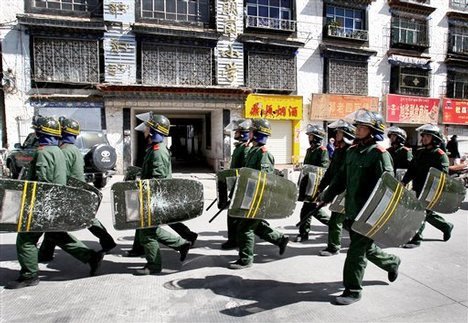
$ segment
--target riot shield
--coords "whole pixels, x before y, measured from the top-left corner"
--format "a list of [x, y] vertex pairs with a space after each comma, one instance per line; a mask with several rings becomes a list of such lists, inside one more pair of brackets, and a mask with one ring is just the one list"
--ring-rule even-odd
[[155, 227], [159, 225], [185, 221], [200, 216], [203, 211], [203, 185], [198, 181], [186, 179], [162, 179], [160, 180], [153, 179], [149, 180], [144, 180], [120, 182], [114, 183], [111, 188], [111, 201], [113, 217], [113, 225], [116, 230], [122, 230]]
[[409, 191], [389, 173], [384, 173], [377, 183], [371, 195], [362, 209], [356, 218], [352, 228], [355, 231], [375, 241], [380, 245], [387, 247], [396, 247], [408, 242], [416, 233], [420, 228], [425, 218], [425, 212], [424, 208], [416, 197], [413, 192]]
[[228, 170], [219, 171], [217, 174], [217, 180], [216, 182], [217, 192], [218, 208], [221, 209], [226, 208], [229, 202], [229, 197], [231, 193], [234, 188], [236, 181], [238, 175], [239, 177], [239, 169], [226, 169]]
[[426, 209], [445, 214], [455, 213], [460, 207], [465, 198], [466, 193], [466, 189], [463, 184], [463, 183], [451, 177], [437, 169], [431, 167], [428, 174], [423, 188], [419, 197], [422, 204]]
[[345, 213], [345, 199], [346, 191], [337, 196], [330, 205], [329, 208], [330, 211], [343, 214]]
[[7, 231], [20, 232], [24, 231], [31, 232], [73, 231], [82, 229], [91, 226], [99, 205], [99, 199], [96, 194], [86, 190], [62, 185], [40, 182], [15, 180], [9, 179], [0, 179], [0, 230]]
[[[96, 188], [96, 187], [73, 177], [69, 177], [67, 180], [67, 186], [73, 187], [76, 188], [80, 188], [93, 193], [97, 195], [99, 203], [98, 208], [102, 200], [103, 196], [100, 190]], [[96, 211], [97, 213], [97, 208]]]
[[298, 201], [313, 202], [313, 199], [316, 195], [318, 191], [318, 187], [323, 176], [325, 174], [326, 168], [310, 165], [303, 165], [299, 176], [298, 183], [299, 190]]
[[294, 211], [297, 198], [297, 189], [294, 183], [282, 177], [248, 168], [241, 168], [237, 179], [231, 204], [228, 210], [228, 216], [239, 218], [252, 219], [279, 219], [289, 217]]

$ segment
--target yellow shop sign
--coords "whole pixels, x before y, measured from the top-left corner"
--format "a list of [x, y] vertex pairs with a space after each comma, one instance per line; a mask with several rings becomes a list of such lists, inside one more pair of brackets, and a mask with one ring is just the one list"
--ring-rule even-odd
[[263, 95], [249, 94], [246, 100], [245, 107], [245, 118], [260, 118], [280, 120], [302, 120], [303, 100], [302, 96], [293, 96], [271, 95]]

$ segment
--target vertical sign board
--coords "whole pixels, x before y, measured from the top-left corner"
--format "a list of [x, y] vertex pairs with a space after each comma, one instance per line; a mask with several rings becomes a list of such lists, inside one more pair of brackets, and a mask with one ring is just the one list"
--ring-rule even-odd
[[135, 0], [104, 0], [103, 4], [104, 8], [104, 21], [114, 23], [109, 25], [103, 41], [104, 49], [105, 75], [105, 81], [109, 83], [128, 84], [136, 84], [136, 43], [135, 36], [132, 32], [128, 32], [130, 24], [135, 22]]
[[104, 20], [111, 22], [117, 22], [125, 24], [135, 23], [135, 0], [104, 0], [103, 7], [104, 5]]
[[135, 35], [131, 33], [106, 32], [104, 35], [104, 42], [105, 76], [105, 81], [109, 83], [130, 84], [136, 84], [136, 42]]
[[243, 31], [243, 0], [218, 0], [216, 4], [217, 20], [217, 31], [222, 34], [218, 42], [215, 53], [216, 55], [218, 85], [225, 85], [238, 86], [243, 85], [244, 68], [243, 63], [244, 52], [243, 54], [243, 44], [237, 40], [237, 35]]

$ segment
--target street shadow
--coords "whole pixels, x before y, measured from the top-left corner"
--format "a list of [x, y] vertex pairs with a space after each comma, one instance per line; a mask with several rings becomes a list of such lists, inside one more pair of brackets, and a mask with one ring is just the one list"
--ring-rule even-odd
[[[249, 301], [249, 304], [235, 306], [221, 310], [220, 313], [235, 317], [244, 317], [300, 302], [325, 302], [334, 303], [334, 297], [331, 295], [342, 291], [342, 281], [331, 282], [301, 283], [282, 282], [274, 280], [262, 279], [245, 279], [241, 277], [232, 275], [214, 275], [203, 278], [191, 278], [179, 280], [173, 280], [168, 282], [163, 285], [166, 289], [175, 290], [204, 289], [210, 289], [213, 293], [231, 298]], [[380, 281], [364, 281], [363, 286], [376, 285], [388, 285], [388, 283]], [[234, 304], [237, 302], [229, 302]]]

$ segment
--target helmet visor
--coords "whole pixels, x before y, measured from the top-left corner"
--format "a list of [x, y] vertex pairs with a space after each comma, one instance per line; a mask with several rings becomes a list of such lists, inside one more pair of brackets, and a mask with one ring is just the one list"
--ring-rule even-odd
[[238, 125], [241, 128], [245, 130], [251, 130], [253, 123], [252, 125], [252, 121], [251, 119], [247, 119], [245, 120]]
[[147, 112], [145, 113], [138, 114], [137, 113], [136, 118], [144, 122], [146, 122], [151, 119], [152, 113], [153, 112]]
[[142, 132], [146, 132], [145, 131], [147, 127], [145, 124], [145, 122], [140, 123], [136, 128], [135, 126], [134, 130]]
[[233, 120], [223, 129], [226, 131], [234, 131], [238, 129], [239, 127], [239, 120]]

